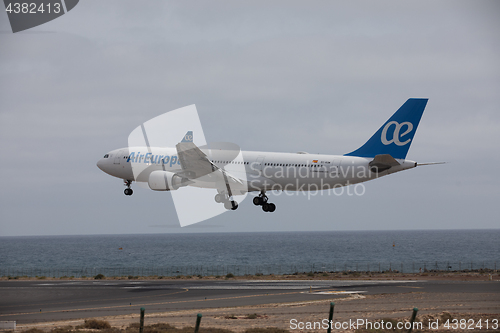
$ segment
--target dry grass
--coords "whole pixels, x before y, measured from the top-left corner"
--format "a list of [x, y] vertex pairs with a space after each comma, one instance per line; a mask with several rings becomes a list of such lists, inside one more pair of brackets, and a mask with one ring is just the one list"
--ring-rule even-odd
[[[130, 325], [125, 329], [112, 328], [108, 322], [100, 320], [91, 319], [85, 321], [85, 324], [74, 328], [70, 326], [51, 329], [50, 333], [88, 333], [88, 330], [99, 330], [100, 333], [135, 333], [139, 332], [139, 323], [134, 323]], [[160, 323], [156, 324], [144, 326], [144, 333], [190, 333], [194, 332], [194, 327], [177, 328], [167, 323]], [[277, 328], [253, 328], [245, 331], [244, 333], [289, 333], [289, 331]], [[235, 333], [233, 331], [226, 329], [206, 327], [201, 326], [198, 333]], [[48, 332], [35, 328], [33, 328], [22, 332], [25, 333], [46, 333]]]
[[[109, 322], [103, 320], [89, 319], [90, 320], [85, 320], [85, 321], [82, 328], [91, 329], [101, 330], [105, 329], [109, 329], [111, 328], [111, 324], [110, 326]], [[59, 332], [62, 333], [64, 332]]]
[[45, 333], [44, 331], [36, 328], [32, 328], [26, 331], [23, 332], [25, 333]]
[[[473, 319], [476, 323], [479, 320], [485, 321], [487, 318], [491, 324], [493, 319], [498, 319], [498, 315], [494, 314], [463, 314], [444, 312], [431, 315], [417, 316], [416, 321], [423, 324], [422, 330], [413, 329], [413, 333], [444, 333], [451, 331], [442, 325], [449, 319]], [[87, 333], [98, 330], [101, 333], [139, 333], [139, 323], [131, 323], [127, 328], [123, 329], [112, 327], [107, 321], [91, 319], [85, 321], [85, 324], [76, 327], [68, 326], [55, 328], [50, 331], [46, 331], [35, 328], [30, 329], [22, 332], [26, 333]], [[156, 324], [144, 326], [144, 333], [190, 333], [194, 332], [194, 327], [190, 326], [181, 328], [177, 328], [167, 323], [158, 323]], [[383, 318], [372, 322], [378, 322], [391, 323], [392, 329], [358, 329], [354, 333], [406, 333], [407, 329], [396, 330], [397, 322], [406, 321], [410, 318], [403, 319]], [[246, 329], [243, 333], [290, 333], [294, 331], [273, 327], [255, 328]], [[231, 330], [221, 328], [203, 327], [203, 323], [200, 328], [199, 333], [235, 333]], [[226, 317], [228, 319], [234, 317], [234, 319], [254, 319], [261, 316], [253, 313], [248, 315], [240, 316], [231, 315]], [[428, 321], [434, 321], [439, 320], [440, 324], [438, 329], [428, 329]], [[500, 330], [492, 330], [491, 326], [487, 331], [486, 327], [473, 330], [488, 333], [500, 333]], [[471, 330], [450, 330], [454, 333], [471, 332]], [[7, 331], [4, 333], [16, 333], [13, 331]], [[332, 332], [336, 332], [335, 328]]]

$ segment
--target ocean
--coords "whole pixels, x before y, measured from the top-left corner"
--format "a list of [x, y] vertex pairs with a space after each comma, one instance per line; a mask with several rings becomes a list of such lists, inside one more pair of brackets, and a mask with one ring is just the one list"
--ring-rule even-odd
[[230, 272], [236, 275], [253, 274], [276, 274], [317, 271], [379, 271], [396, 270], [406, 272], [437, 269], [442, 270], [461, 270], [487, 268], [496, 269], [500, 261], [500, 230], [431, 230], [425, 231], [343, 231], [309, 232], [235, 233], [109, 235], [4, 237], [0, 237], [0, 276], [90, 276], [100, 273], [106, 275], [222, 275]]

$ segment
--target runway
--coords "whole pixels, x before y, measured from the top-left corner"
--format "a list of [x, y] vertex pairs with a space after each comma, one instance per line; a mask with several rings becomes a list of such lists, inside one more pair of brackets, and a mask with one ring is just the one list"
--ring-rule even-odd
[[278, 303], [316, 301], [347, 297], [353, 293], [365, 295], [392, 294], [400, 294], [413, 292], [432, 293], [483, 293], [496, 294], [495, 298], [500, 299], [500, 281], [469, 282], [461, 281], [384, 281], [308, 280], [265, 280], [231, 280], [227, 281], [215, 280], [147, 280], [143, 281], [113, 280], [94, 281], [90, 280], [60, 281], [50, 280], [0, 281], [0, 321], [15, 321], [19, 324], [95, 317], [137, 314], [142, 306], [150, 313], [197, 309], [232, 307]]

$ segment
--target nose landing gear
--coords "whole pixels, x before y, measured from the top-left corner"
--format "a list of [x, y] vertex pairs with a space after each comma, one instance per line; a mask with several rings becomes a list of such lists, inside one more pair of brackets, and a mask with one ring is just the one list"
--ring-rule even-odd
[[269, 203], [268, 201], [268, 197], [266, 196], [264, 191], [262, 191], [259, 195], [259, 196], [253, 198], [253, 201], [254, 205], [259, 206], [259, 205], [262, 206], [262, 210], [265, 212], [274, 212], [276, 209], [276, 205], [273, 203]]
[[131, 189], [131, 185], [132, 181], [128, 180], [124, 180], [124, 184], [127, 188], [124, 190], [124, 194], [128, 196], [131, 196], [133, 194], [133, 190]]

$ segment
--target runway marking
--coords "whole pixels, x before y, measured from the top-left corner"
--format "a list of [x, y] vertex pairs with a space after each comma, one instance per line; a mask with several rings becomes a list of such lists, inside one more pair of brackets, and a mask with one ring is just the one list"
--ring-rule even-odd
[[[364, 293], [367, 291], [321, 291], [317, 292], [313, 292], [312, 294], [355, 294]], [[309, 293], [307, 292], [302, 292], [305, 293]]]
[[[149, 298], [166, 296], [184, 292], [187, 290], [180, 290], [182, 291], [177, 291], [172, 293], [160, 294], [151, 295], [147, 296], [134, 296], [130, 297], [116, 298], [103, 299], [100, 301], [127, 300], [141, 298]], [[94, 300], [81, 300], [83, 301], [67, 302], [45, 303], [32, 304], [32, 306], [40, 306], [55, 305], [66, 304], [81, 303], [94, 302]], [[25, 306], [24, 304], [20, 304], [22, 305], [18, 305], [10, 306], [12, 305], [0, 306], [0, 308], [10, 307], [9, 308]], [[126, 288], [128, 287], [124, 287], [124, 289]]]
[[[125, 307], [130, 307], [130, 305], [116, 305], [118, 306], [100, 307], [91, 308], [73, 309], [57, 310], [53, 310], [38, 312], [15, 313], [13, 314], [0, 314], [0, 317], [4, 316], [21, 315], [25, 315], [43, 313], [47, 313], [68, 312], [85, 311], [92, 310], [107, 309]], [[183, 291], [178, 291], [173, 293], [167, 294], [163, 294], [162, 296], [184, 293], [188, 291], [189, 290], [181, 290]], [[163, 304], [161, 303], [152, 303], [148, 304], [142, 304], [142, 305], [148, 305]], [[63, 303], [53, 303], [49, 305], [58, 304], [65, 304]], [[144, 296], [145, 298], [148, 297], [153, 297], [151, 296]], [[134, 306], [141, 306], [141, 303], [140, 305], [135, 305], [134, 303]], [[110, 300], [115, 300], [113, 299], [107, 299]], [[86, 302], [91, 302], [89, 301], [83, 301]], [[75, 302], [69, 302], [72, 303], [77, 303]], [[40, 304], [36, 305], [39, 306]], [[136, 298], [138, 297], [133, 297]]]
[[[103, 299], [100, 301], [106, 301], [127, 300], [141, 298], [141, 299], [159, 297], [172, 295], [180, 292], [175, 292], [175, 293], [158, 294], [146, 296], [135, 296], [131, 297], [113, 298]], [[30, 304], [33, 306], [40, 306], [57, 305], [66, 304], [83, 303], [94, 302], [94, 300], [84, 300], [72, 302], [72, 301], [49, 303], [44, 303]], [[248, 290], [252, 288], [216, 288], [218, 286], [205, 288], [200, 286], [191, 286], [188, 288], [182, 288], [185, 289], [212, 290], [217, 289], [223, 290], [225, 289]], [[0, 308], [7, 308], [22, 307], [26, 304], [21, 304], [19, 305], [10, 305], [0, 306]], [[126, 285], [123, 289], [135, 289], [144, 288], [141, 286], [134, 286], [128, 287]], [[321, 291], [317, 289], [325, 288], [323, 286], [316, 286], [312, 288]], [[260, 288], [265, 289], [278, 289], [271, 286], [267, 288], [262, 288], [262, 286], [259, 286]], [[132, 282], [129, 284], [141, 284], [144, 282]], [[305, 290], [305, 287], [297, 287], [297, 289]], [[253, 282], [262, 282], [260, 281], [250, 281]], [[285, 282], [296, 282], [294, 281], [287, 281]], [[55, 283], [50, 285], [56, 285]], [[286, 288], [290, 290], [292, 288]], [[0, 315], [0, 317], [3, 316], [5, 315]], [[181, 292], [185, 291], [180, 291]]]
[[[284, 295], [297, 294], [302, 292], [290, 292], [288, 293], [263, 294], [240, 296], [217, 298], [204, 299], [192, 300], [178, 301], [162, 302], [152, 303], [134, 304], [134, 307], [142, 306], [141, 307], [154, 305], [171, 304], [181, 303], [200, 302], [215, 301], [235, 299], [255, 297]], [[72, 312], [81, 311], [97, 310], [119, 308], [123, 308], [130, 307], [130, 305], [119, 305], [115, 306], [102, 307], [88, 308], [76, 309], [56, 310], [52, 310], [40, 312], [13, 313], [11, 314], [0, 314], [0, 317], [11, 316], [30, 315], [32, 314], [47, 313]], [[177, 292], [171, 294], [175, 294], [189, 291], [186, 288], [185, 290]]]

